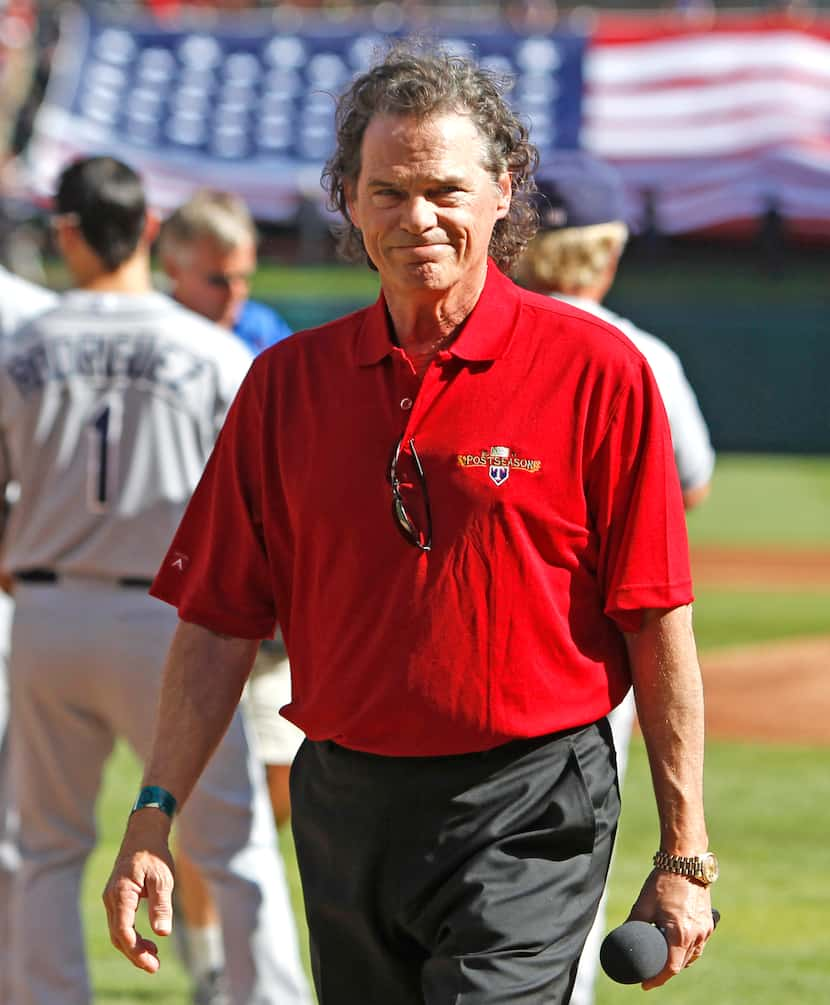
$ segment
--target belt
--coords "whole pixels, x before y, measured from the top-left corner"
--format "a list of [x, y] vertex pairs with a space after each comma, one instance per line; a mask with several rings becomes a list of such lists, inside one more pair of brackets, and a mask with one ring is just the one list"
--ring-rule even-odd
[[[20, 582], [32, 584], [56, 584], [60, 582], [61, 576], [53, 570], [38, 568], [19, 570], [13, 573], [13, 577]], [[149, 589], [152, 584], [152, 579], [141, 577], [122, 577], [115, 580], [117, 587], [131, 589]]]

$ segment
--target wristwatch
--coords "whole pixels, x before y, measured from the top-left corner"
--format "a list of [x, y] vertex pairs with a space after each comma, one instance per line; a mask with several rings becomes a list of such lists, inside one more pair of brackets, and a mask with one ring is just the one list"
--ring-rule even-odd
[[136, 800], [132, 807], [131, 814], [141, 809], [148, 808], [158, 809], [172, 819], [176, 813], [177, 801], [169, 791], [159, 786], [144, 786], [140, 791]]
[[661, 850], [655, 853], [653, 860], [654, 866], [661, 870], [687, 877], [707, 887], [716, 881], [719, 875], [719, 867], [716, 855], [710, 851], [698, 856], [683, 856], [673, 855]]

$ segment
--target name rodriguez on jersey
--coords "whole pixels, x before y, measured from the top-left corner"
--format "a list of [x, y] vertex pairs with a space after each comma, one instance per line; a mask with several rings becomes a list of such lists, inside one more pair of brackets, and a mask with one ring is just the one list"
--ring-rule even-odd
[[133, 382], [145, 381], [174, 392], [180, 391], [185, 384], [202, 376], [210, 367], [209, 362], [193, 354], [186, 348], [166, 340], [162, 342], [153, 336], [56, 336], [15, 354], [5, 364], [5, 370], [23, 397], [42, 388], [50, 381], [62, 381], [74, 376], [96, 380], [122, 379]]

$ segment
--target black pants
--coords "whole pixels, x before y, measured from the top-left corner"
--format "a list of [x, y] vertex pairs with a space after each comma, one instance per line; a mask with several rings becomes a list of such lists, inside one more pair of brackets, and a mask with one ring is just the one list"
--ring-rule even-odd
[[332, 743], [305, 741], [294, 762], [291, 779], [292, 820], [310, 933], [313, 976], [321, 1005], [563, 1005], [569, 1000], [578, 958], [602, 893], [620, 810], [612, 741], [606, 720], [597, 724], [551, 736], [515, 742], [482, 753], [436, 758], [386, 758], [347, 750]]

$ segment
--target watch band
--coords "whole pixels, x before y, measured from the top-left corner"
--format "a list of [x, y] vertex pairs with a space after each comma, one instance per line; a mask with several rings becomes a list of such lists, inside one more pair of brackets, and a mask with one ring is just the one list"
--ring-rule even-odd
[[700, 856], [684, 856], [674, 855], [659, 849], [653, 856], [653, 866], [658, 869], [690, 878], [706, 885], [710, 884], [716, 880], [718, 875], [717, 859], [710, 851]]
[[132, 808], [131, 813], [144, 808], [155, 808], [160, 810], [172, 819], [176, 811], [177, 801], [169, 791], [159, 786], [144, 786], [140, 791]]

